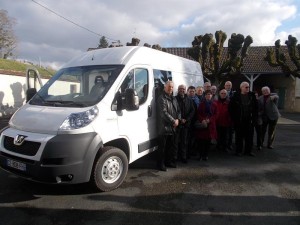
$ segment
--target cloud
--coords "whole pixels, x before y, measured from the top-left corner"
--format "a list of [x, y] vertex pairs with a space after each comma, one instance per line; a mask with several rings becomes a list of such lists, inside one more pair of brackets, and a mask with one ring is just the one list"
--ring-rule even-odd
[[35, 61], [40, 58], [43, 64], [59, 67], [75, 56], [85, 51], [90, 47], [97, 47], [101, 35], [106, 36], [109, 42], [119, 40], [125, 45], [133, 37], [137, 37], [141, 40], [140, 45], [145, 43], [154, 44], [159, 44], [164, 47], [190, 47], [194, 36], [207, 33], [214, 33], [218, 30], [224, 30], [229, 38], [232, 33], [240, 33], [246, 36], [251, 35], [254, 40], [253, 45], [273, 45], [278, 38], [286, 40], [289, 33], [300, 38], [299, 14], [296, 14], [300, 4], [292, 0], [239, 0], [225, 0], [221, 2], [217, 0], [204, 1], [192, 0], [179, 1], [175, 0], [158, 0], [146, 1], [124, 0], [120, 1], [116, 0], [80, 0], [76, 1], [66, 0], [62, 1], [36, 0], [36, 1], [54, 12], [50, 12], [33, 1], [16, 0], [12, 1], [1, 1], [0, 7], [8, 11], [8, 15], [16, 19], [15, 32], [19, 39], [18, 54], [19, 58]]

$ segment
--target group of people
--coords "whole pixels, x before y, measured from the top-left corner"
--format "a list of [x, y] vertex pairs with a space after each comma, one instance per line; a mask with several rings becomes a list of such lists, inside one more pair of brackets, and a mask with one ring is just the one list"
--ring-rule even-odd
[[248, 82], [242, 82], [238, 91], [232, 91], [232, 82], [226, 81], [224, 87], [217, 91], [217, 86], [205, 81], [203, 86], [196, 87], [192, 86], [187, 88], [182, 84], [178, 86], [177, 95], [173, 96], [174, 90], [174, 83], [171, 81], [167, 81], [164, 86], [164, 90], [157, 100], [157, 124], [159, 137], [158, 150], [158, 168], [163, 171], [167, 171], [167, 167], [176, 168], [178, 159], [186, 164], [191, 155], [197, 154], [197, 159], [207, 161], [210, 147], [214, 143], [219, 151], [230, 152], [233, 150], [233, 137], [235, 137], [235, 155], [240, 156], [244, 155], [251, 156], [255, 156], [252, 150], [253, 146], [254, 131], [256, 131], [257, 141], [256, 146], [258, 151], [262, 149], [265, 137], [267, 132], [267, 141], [266, 148], [273, 149], [276, 127], [280, 115], [277, 105], [279, 98], [277, 94], [270, 92], [270, 88], [266, 86], [261, 89], [262, 95], [258, 96], [258, 94], [250, 91], [250, 86]]

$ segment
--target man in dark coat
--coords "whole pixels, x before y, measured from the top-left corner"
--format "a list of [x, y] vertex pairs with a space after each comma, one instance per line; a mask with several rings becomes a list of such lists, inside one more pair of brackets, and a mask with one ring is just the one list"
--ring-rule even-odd
[[174, 83], [171, 81], [167, 81], [164, 86], [164, 90], [162, 94], [158, 97], [157, 102], [157, 124], [159, 137], [158, 152], [158, 166], [161, 171], [166, 171], [166, 166], [168, 167], [177, 168], [176, 162], [177, 158], [178, 145], [177, 138], [178, 140], [177, 129], [181, 119], [181, 115], [179, 106], [177, 101], [173, 94]]
[[180, 108], [181, 114], [181, 119], [179, 127], [179, 154], [180, 158], [183, 163], [187, 163], [188, 150], [189, 144], [189, 135], [190, 127], [194, 117], [195, 109], [193, 105], [193, 100], [188, 97], [186, 93], [186, 86], [182, 84], [178, 86], [178, 93], [176, 97], [178, 103]]
[[250, 86], [248, 82], [242, 82], [240, 85], [240, 91], [235, 92], [229, 103], [229, 112], [233, 121], [235, 131], [236, 139], [236, 155], [241, 157], [243, 150], [244, 145], [245, 147], [245, 155], [256, 156], [252, 152], [254, 131], [254, 127], [257, 122], [258, 114], [258, 103], [256, 97], [254, 93], [249, 91]]

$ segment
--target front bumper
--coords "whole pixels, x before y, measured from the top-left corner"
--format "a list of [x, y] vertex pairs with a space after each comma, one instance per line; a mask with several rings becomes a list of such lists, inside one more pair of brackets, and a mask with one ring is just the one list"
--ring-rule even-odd
[[[0, 166], [5, 170], [25, 178], [36, 181], [48, 183], [81, 183], [89, 181], [94, 160], [97, 153], [98, 149], [102, 147], [102, 142], [100, 137], [94, 132], [79, 134], [69, 134], [55, 135], [39, 134], [27, 132], [22, 132], [8, 127], [2, 134], [0, 138]], [[18, 135], [26, 136], [24, 143], [19, 146], [15, 146], [10, 142]], [[37, 147], [36, 151], [31, 149]]]

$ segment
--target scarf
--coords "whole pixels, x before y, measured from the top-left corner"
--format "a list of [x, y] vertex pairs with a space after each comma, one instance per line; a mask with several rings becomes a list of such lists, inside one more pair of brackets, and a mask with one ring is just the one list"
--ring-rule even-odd
[[205, 105], [205, 112], [206, 116], [210, 116], [208, 117], [212, 116], [211, 105], [212, 105], [212, 101], [211, 100], [209, 101], [206, 100], [204, 101]]
[[193, 100], [197, 107], [197, 109], [200, 103], [200, 99], [196, 96], [191, 97], [193, 96], [189, 96], [189, 98]]

